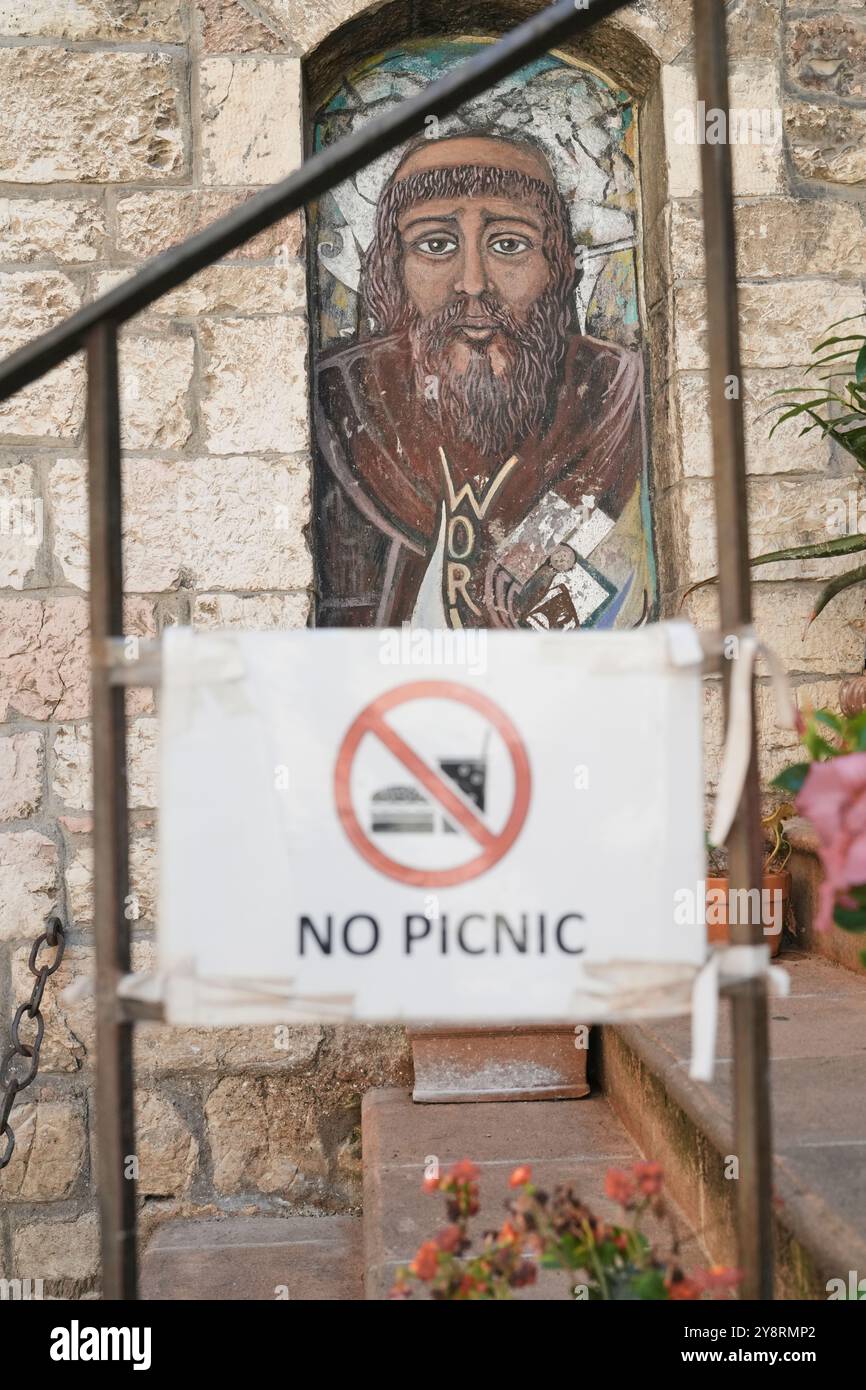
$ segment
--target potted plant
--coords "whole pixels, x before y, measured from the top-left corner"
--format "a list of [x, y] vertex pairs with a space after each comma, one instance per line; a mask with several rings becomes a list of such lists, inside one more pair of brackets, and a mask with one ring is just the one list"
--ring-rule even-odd
[[[445, 1196], [448, 1225], [434, 1237], [423, 1242], [410, 1264], [399, 1270], [389, 1297], [406, 1300], [419, 1291], [438, 1301], [498, 1301], [512, 1298], [515, 1290], [535, 1283], [539, 1267], [567, 1270], [569, 1295], [577, 1301], [697, 1300], [706, 1297], [729, 1296], [740, 1280], [737, 1271], [716, 1266], [687, 1276], [679, 1264], [679, 1242], [675, 1224], [662, 1195], [663, 1173], [658, 1163], [638, 1162], [628, 1171], [609, 1169], [604, 1190], [628, 1218], [622, 1225], [599, 1220], [569, 1185], [558, 1185], [550, 1196], [533, 1183], [530, 1166], [515, 1167], [509, 1183], [512, 1193], [500, 1228], [486, 1232], [475, 1250], [468, 1223], [480, 1210], [478, 1167], [464, 1159], [442, 1176], [425, 1179], [424, 1190]], [[667, 1222], [671, 1237], [669, 1252], [660, 1254], [640, 1227], [647, 1212]]]
[[[777, 956], [781, 947], [783, 931], [789, 920], [792, 879], [786, 866], [791, 854], [791, 846], [784, 834], [784, 821], [796, 813], [794, 805], [785, 802], [761, 822], [771, 836], [771, 844], [764, 861], [760, 910], [761, 925], [772, 957]], [[711, 944], [729, 943], [730, 938], [731, 905], [738, 911], [740, 899], [732, 899], [724, 851], [711, 845], [707, 838], [706, 914], [707, 938]]]

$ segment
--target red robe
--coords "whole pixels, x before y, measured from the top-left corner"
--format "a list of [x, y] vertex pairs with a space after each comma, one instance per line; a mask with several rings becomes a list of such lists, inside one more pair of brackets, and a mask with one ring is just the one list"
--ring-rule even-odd
[[[319, 449], [314, 496], [318, 594], [317, 623], [322, 626], [394, 626], [411, 619], [431, 555], [446, 541], [442, 599], [453, 626], [511, 625], [523, 620], [522, 583], [501, 560], [513, 532], [553, 492], [556, 507], [580, 508], [587, 497], [614, 523], [640, 483], [644, 466], [641, 358], [633, 351], [577, 334], [569, 339], [554, 401], [538, 434], [516, 444], [508, 458], [487, 458], [440, 424], [417, 393], [408, 338], [404, 334], [368, 340], [324, 354], [317, 367], [317, 436]], [[534, 582], [541, 603], [548, 581], [543, 572]], [[555, 621], [557, 603], [547, 602], [551, 626], [577, 625]], [[653, 607], [654, 595], [646, 594], [645, 609]]]

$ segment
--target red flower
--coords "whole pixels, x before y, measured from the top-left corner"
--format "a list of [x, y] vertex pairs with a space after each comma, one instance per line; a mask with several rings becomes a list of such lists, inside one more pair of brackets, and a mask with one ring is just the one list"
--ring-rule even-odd
[[463, 1238], [460, 1226], [452, 1224], [447, 1227], [438, 1234], [436, 1238], [436, 1244], [441, 1251], [448, 1253], [452, 1253], [456, 1251], [460, 1245]]
[[513, 1287], [523, 1287], [535, 1283], [538, 1276], [538, 1271], [536, 1265], [529, 1261], [523, 1261], [514, 1272], [510, 1281]]
[[509, 1180], [509, 1187], [514, 1188], [523, 1186], [527, 1184], [531, 1181], [532, 1171], [530, 1165], [521, 1165], [514, 1169]]
[[691, 1301], [700, 1299], [700, 1290], [697, 1284], [684, 1276], [668, 1283], [669, 1298], [673, 1301]]
[[480, 1170], [474, 1163], [467, 1159], [459, 1161], [453, 1165], [450, 1171], [449, 1177], [458, 1182], [471, 1182], [477, 1180], [480, 1176]]
[[498, 1234], [497, 1239], [500, 1244], [507, 1245], [516, 1243], [520, 1238], [518, 1233], [506, 1218]]
[[608, 1169], [605, 1179], [605, 1193], [609, 1198], [625, 1208], [629, 1207], [633, 1202], [635, 1194], [635, 1184], [634, 1179], [630, 1174], [618, 1169]]
[[663, 1169], [657, 1162], [642, 1162], [634, 1165], [634, 1173], [639, 1191], [645, 1197], [652, 1197], [660, 1194], [663, 1186]]
[[423, 1242], [408, 1268], [421, 1280], [428, 1281], [434, 1277], [438, 1269], [439, 1257], [439, 1248], [434, 1240]]
[[422, 1185], [422, 1190], [430, 1195], [440, 1190], [440, 1177], [429, 1176], [424, 1178]]

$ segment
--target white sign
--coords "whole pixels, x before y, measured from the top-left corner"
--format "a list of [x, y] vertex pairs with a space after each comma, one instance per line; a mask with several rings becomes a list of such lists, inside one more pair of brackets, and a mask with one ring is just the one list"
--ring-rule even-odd
[[681, 911], [704, 876], [700, 650], [695, 633], [684, 624], [664, 624], [632, 633], [395, 633], [325, 630], [272, 634], [167, 633], [163, 659], [160, 848], [160, 964], [169, 1021], [183, 1023], [329, 1018], [464, 1022], [588, 1020], [587, 988], [637, 995], [654, 983], [654, 1013], [665, 1012], [664, 987], [691, 980], [706, 955], [702, 910]]

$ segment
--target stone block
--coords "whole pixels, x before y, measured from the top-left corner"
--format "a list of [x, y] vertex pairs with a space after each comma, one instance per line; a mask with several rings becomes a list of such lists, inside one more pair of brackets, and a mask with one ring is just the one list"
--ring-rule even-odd
[[804, 179], [819, 181], [842, 188], [856, 188], [866, 182], [866, 110], [844, 105], [792, 101], [786, 105], [785, 125], [792, 163], [796, 172]]
[[286, 176], [302, 162], [300, 79], [300, 65], [295, 59], [210, 57], [201, 62], [201, 122], [203, 182], [208, 185], [268, 185]]
[[185, 39], [183, 7], [173, 0], [114, 0], [107, 4], [102, 0], [5, 0], [0, 7], [0, 35], [11, 37], [40, 37], [79, 40], [106, 40], [177, 43]]
[[153, 338], [140, 335], [125, 335], [121, 343], [120, 366], [122, 443], [124, 448], [139, 450], [153, 448], [179, 450], [188, 442], [192, 431], [190, 390], [192, 386], [194, 362], [194, 344], [191, 336]]
[[[820, 340], [831, 323], [864, 312], [864, 297], [860, 286], [805, 280], [799, 281], [741, 285], [739, 294], [743, 366], [748, 367], [774, 368], [809, 364], [811, 350]], [[708, 364], [705, 290], [698, 284], [683, 284], [675, 290], [676, 315], [677, 365], [686, 369], [705, 369]]]
[[16, 1277], [42, 1278], [47, 1281], [85, 1281], [97, 1276], [99, 1264], [99, 1233], [96, 1215], [89, 1213], [72, 1220], [32, 1222], [16, 1230], [12, 1236], [13, 1270]]
[[32, 730], [8, 734], [0, 738], [0, 820], [22, 819], [35, 814], [41, 805], [44, 764], [44, 737], [39, 731]]
[[[128, 905], [134, 915], [128, 919], [133, 923], [154, 921], [156, 914], [157, 886], [157, 848], [153, 837], [136, 837], [131, 840], [129, 853], [130, 891], [133, 901]], [[64, 876], [71, 922], [77, 927], [91, 925], [94, 919], [93, 851], [89, 846], [81, 846], [69, 854]]]
[[[800, 439], [801, 424], [795, 418], [782, 425], [769, 437], [782, 399], [773, 393], [791, 386], [795, 373], [753, 368], [743, 375], [742, 396], [746, 438], [747, 470], [754, 475], [793, 473], [826, 472], [832, 457], [830, 442], [814, 431]], [[673, 381], [682, 450], [683, 471], [686, 476], [712, 477], [713, 468], [712, 441], [710, 414], [709, 385], [706, 373], [677, 372]], [[840, 478], [836, 483], [837, 490], [843, 486]]]
[[[130, 589], [156, 594], [185, 585], [246, 590], [302, 589], [310, 582], [310, 557], [303, 534], [309, 511], [309, 470], [305, 461], [236, 457], [187, 460], [141, 459], [129, 461], [125, 470], [125, 509], [126, 583]], [[55, 555], [67, 583], [87, 587], [87, 524], [83, 463], [70, 459], [58, 461], [51, 471], [49, 487], [54, 524]]]
[[37, 476], [31, 464], [23, 459], [0, 467], [0, 586], [18, 589], [39, 584], [44, 542], [44, 505]]
[[281, 36], [255, 16], [238, 0], [197, 0], [196, 6], [198, 14], [204, 53], [221, 53], [276, 52], [287, 48], [286, 42]]
[[[866, 271], [866, 248], [862, 219], [857, 207], [847, 204], [780, 197], [738, 202], [736, 208], [738, 273], [741, 279], [777, 277], [783, 267], [785, 277], [819, 275], [861, 277]], [[700, 204], [681, 200], [671, 203], [671, 255], [673, 274], [678, 278], [704, 278], [703, 225]]]
[[866, 27], [862, 20], [850, 14], [829, 13], [820, 16], [791, 18], [785, 27], [785, 52], [788, 77], [792, 84], [810, 93], [818, 93], [862, 101], [866, 95]]
[[[56, 797], [69, 809], [90, 810], [92, 805], [91, 734], [90, 726], [85, 724], [59, 725], [53, 746], [53, 763], [52, 788]], [[128, 802], [131, 809], [156, 807], [157, 755], [157, 719], [143, 717], [135, 719], [129, 726], [127, 732]]]
[[[749, 482], [750, 552], [755, 555], [776, 551], [790, 545], [816, 544], [830, 539], [839, 532], [832, 522], [844, 505], [846, 482], [837, 478], [797, 476], [793, 477], [753, 478]], [[659, 508], [660, 516], [667, 519], [667, 533], [679, 551], [679, 574], [683, 582], [695, 582], [717, 571], [716, 517], [710, 480], [689, 479], [664, 495]], [[765, 565], [754, 571], [756, 583], [782, 579], [827, 578], [851, 568], [856, 561], [851, 556], [828, 559], [785, 561]], [[678, 500], [673, 499], [673, 491], [681, 492]]]
[[193, 600], [192, 625], [201, 630], [233, 629], [242, 631], [259, 630], [284, 630], [306, 627], [310, 603], [308, 593], [286, 594], [248, 594], [242, 595], [214, 593], [200, 595]]
[[198, 1160], [199, 1146], [188, 1125], [176, 1107], [158, 1093], [139, 1090], [136, 1099], [135, 1122], [135, 1146], [139, 1164], [137, 1190], [139, 1195], [149, 1197], [177, 1196], [187, 1190], [194, 1178]]
[[[0, 261], [24, 263], [49, 259], [71, 264], [91, 264], [100, 256], [106, 232], [104, 210], [101, 204], [87, 197], [69, 198], [31, 198], [23, 197], [0, 197]], [[7, 11], [0, 9], [0, 18]]]
[[205, 1115], [213, 1165], [213, 1182], [217, 1191], [228, 1195], [259, 1191], [299, 1202], [315, 1202], [317, 1194], [323, 1196], [327, 1186], [328, 1161], [319, 1132], [319, 1119], [315, 1088], [302, 1081], [294, 1083], [276, 1077], [230, 1076], [218, 1080], [205, 1102]]
[[[27, 438], [47, 437], [68, 439], [76, 437], [83, 423], [85, 385], [83, 363], [75, 357], [0, 404], [0, 432]], [[56, 271], [7, 271], [0, 274], [0, 356], [5, 356], [74, 312], [80, 306], [80, 297], [74, 284], [66, 275]], [[3, 86], [3, 58], [8, 52], [27, 53], [26, 49], [0, 50], [0, 90]], [[4, 163], [0, 135], [0, 167]]]
[[[232, 210], [253, 194], [249, 193], [200, 190], [165, 189], [136, 191], [119, 197], [117, 204], [117, 250], [121, 255], [141, 259], [153, 256], [179, 243]], [[303, 220], [301, 214], [293, 214], [260, 233], [237, 249], [227, 259], [272, 259], [280, 253], [287, 259], [300, 255], [303, 236]]]
[[[753, 587], [754, 625], [761, 638], [775, 651], [790, 674], [829, 678], [863, 669], [863, 589], [853, 589], [839, 595], [822, 615], [807, 627], [815, 600], [822, 586], [814, 581], [776, 583], [758, 582]], [[683, 615], [700, 627], [718, 629], [717, 594], [713, 589], [702, 589], [691, 595], [683, 606]], [[760, 659], [756, 668], [761, 675], [768, 675], [765, 663]]]
[[9, 1166], [0, 1173], [0, 1201], [40, 1202], [61, 1201], [72, 1194], [87, 1160], [87, 1135], [83, 1101], [40, 1101], [19, 1103], [14, 1110], [15, 1149]]
[[[735, 193], [739, 195], [757, 195], [777, 192], [784, 187], [781, 97], [778, 69], [771, 61], [755, 59], [733, 67], [730, 80], [732, 123], [726, 133], [731, 144]], [[695, 82], [691, 69], [667, 66], [662, 69], [662, 87], [667, 148], [669, 193], [673, 197], [691, 197], [701, 192], [699, 141], [709, 135], [715, 140], [715, 127], [705, 127], [698, 108]]]
[[203, 389], [201, 409], [208, 449], [215, 454], [273, 451], [288, 454], [308, 447], [307, 360], [307, 332], [302, 319], [253, 320], [232, 318], [205, 323], [200, 332], [203, 355]]
[[45, 918], [57, 908], [58, 849], [53, 840], [33, 829], [0, 833], [0, 939], [9, 940], [34, 937], [43, 926]]
[[182, 61], [169, 54], [145, 51], [84, 51], [55, 46], [41, 45], [0, 49], [0, 87], [3, 91], [5, 120], [0, 138], [0, 164], [8, 181], [27, 184], [70, 182], [93, 183], [136, 182], [149, 183], [181, 178], [187, 171], [188, 150], [184, 135], [186, 75]]

